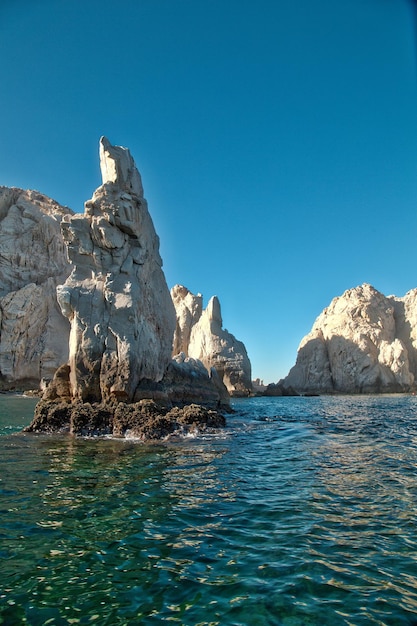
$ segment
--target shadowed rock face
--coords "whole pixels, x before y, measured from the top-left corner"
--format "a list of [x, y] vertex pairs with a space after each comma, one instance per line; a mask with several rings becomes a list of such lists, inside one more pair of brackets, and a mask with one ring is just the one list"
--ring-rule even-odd
[[334, 299], [316, 320], [311, 331], [301, 342], [296, 363], [282, 384], [303, 393], [373, 393], [409, 391], [414, 388], [417, 375], [417, 319], [416, 314], [417, 290], [410, 291], [404, 298], [386, 297], [368, 284], [363, 284]]
[[208, 370], [215, 368], [231, 396], [247, 396], [252, 392], [251, 365], [244, 344], [236, 339], [232, 334], [222, 328], [223, 323], [221, 313], [220, 302], [216, 296], [212, 297], [204, 311], [202, 307], [202, 296], [193, 294], [187, 289], [179, 284], [171, 289], [171, 295], [175, 306], [177, 319], [176, 330], [174, 338], [174, 354], [181, 352], [194, 359], [200, 360]]
[[62, 315], [56, 300], [56, 286], [65, 280], [71, 271], [60, 227], [63, 217], [73, 212], [38, 192], [0, 186], [0, 383], [2, 389], [18, 388], [23, 389], [38, 387], [42, 378], [50, 379], [59, 365], [68, 358], [68, 347], [69, 323]]
[[85, 205], [85, 215], [71, 217], [61, 225], [73, 271], [65, 283], [58, 288], [58, 301], [71, 326], [69, 349], [70, 385], [73, 399], [82, 401], [99, 402], [116, 398], [130, 402], [134, 400], [136, 390], [141, 380], [146, 379], [157, 382], [161, 380], [171, 360], [172, 343], [176, 320], [175, 312], [162, 269], [158, 238], [144, 198], [140, 176], [128, 149], [112, 145], [104, 137], [100, 141], [100, 161], [103, 183]]

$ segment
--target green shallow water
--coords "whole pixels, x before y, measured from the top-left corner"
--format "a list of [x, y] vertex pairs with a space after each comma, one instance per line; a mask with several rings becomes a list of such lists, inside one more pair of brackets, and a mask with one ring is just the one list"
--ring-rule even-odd
[[345, 398], [262, 398], [237, 401], [226, 430], [196, 438], [150, 446], [127, 441], [20, 434], [16, 432], [31, 419], [34, 400], [0, 396], [0, 624], [60, 625], [75, 624], [119, 625], [173, 623], [190, 625], [383, 625], [417, 625], [417, 398], [389, 396]]

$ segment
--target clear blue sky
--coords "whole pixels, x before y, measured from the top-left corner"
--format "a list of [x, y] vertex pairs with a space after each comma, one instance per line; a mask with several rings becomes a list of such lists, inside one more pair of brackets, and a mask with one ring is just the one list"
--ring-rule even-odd
[[386, 294], [400, 295], [417, 286], [417, 81], [415, 24], [410, 0], [0, 0], [0, 184], [37, 189], [79, 212], [99, 183], [98, 140], [104, 133], [112, 143], [129, 147], [140, 169], [151, 214], [160, 237], [167, 284], [181, 283], [208, 299], [215, 294], [221, 299], [224, 326], [246, 345], [255, 376], [270, 382], [285, 376], [295, 361], [298, 343], [333, 296], [367, 281]]

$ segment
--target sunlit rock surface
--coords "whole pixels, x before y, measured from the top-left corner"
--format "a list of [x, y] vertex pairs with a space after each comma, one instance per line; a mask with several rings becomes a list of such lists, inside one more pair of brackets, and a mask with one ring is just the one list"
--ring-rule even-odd
[[199, 320], [203, 311], [203, 299], [201, 294], [194, 295], [185, 287], [181, 285], [175, 285], [171, 290], [171, 295], [176, 311], [176, 326], [173, 345], [173, 354], [176, 355], [181, 353], [188, 354], [188, 351], [192, 329]]
[[417, 290], [410, 291], [402, 299], [392, 296], [386, 297], [368, 284], [363, 284], [334, 299], [316, 320], [310, 333], [301, 341], [296, 363], [283, 383], [283, 387], [292, 387], [301, 393], [367, 393], [402, 392], [414, 389], [417, 373]]
[[71, 326], [69, 349], [70, 381], [73, 398], [82, 401], [106, 401], [113, 397], [133, 402], [137, 388], [142, 378], [158, 382], [162, 379], [171, 359], [173, 334], [175, 329], [175, 312], [162, 269], [158, 238], [144, 198], [140, 176], [127, 148], [111, 146], [104, 137], [100, 142], [100, 161], [103, 183], [94, 193], [92, 200], [86, 202], [84, 215], [71, 217], [61, 225], [73, 271], [65, 283], [58, 288], [58, 301]]
[[172, 359], [176, 313], [163, 273], [158, 240], [144, 197], [140, 175], [128, 150], [111, 144], [103, 137], [100, 141], [100, 161], [103, 183], [85, 205], [85, 213], [64, 218], [61, 228], [73, 270], [64, 284], [57, 287], [58, 302], [71, 327], [69, 341], [69, 359], [57, 371], [37, 407], [33, 422], [26, 430], [49, 432], [61, 431], [76, 434], [109, 434], [125, 437], [127, 433], [145, 440], [189, 432], [191, 428], [216, 427], [224, 424], [224, 418], [215, 409], [228, 408], [229, 396], [216, 370], [207, 370], [201, 362], [181, 354]]
[[170, 291], [175, 306], [177, 320], [174, 338], [174, 353], [182, 352], [188, 356], [201, 361], [209, 371], [214, 367], [231, 396], [247, 396], [252, 392], [251, 367], [245, 346], [226, 330], [222, 328], [223, 324], [219, 300], [216, 296], [212, 297], [204, 311], [202, 305], [202, 296], [193, 294], [186, 288], [178, 284]]
[[60, 225], [65, 216], [73, 213], [67, 208], [38, 192], [0, 186], [0, 387], [5, 389], [38, 387], [41, 379], [50, 379], [59, 365], [68, 358], [69, 324], [62, 314], [56, 300], [56, 286], [65, 280], [70, 271], [64, 242], [61, 234]]

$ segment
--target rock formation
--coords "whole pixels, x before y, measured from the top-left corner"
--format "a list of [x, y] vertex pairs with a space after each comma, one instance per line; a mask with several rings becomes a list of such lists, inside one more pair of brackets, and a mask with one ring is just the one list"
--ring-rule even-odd
[[256, 380], [252, 380], [252, 388], [254, 393], [258, 395], [263, 395], [267, 388], [267, 385], [264, 384], [264, 381], [259, 378], [254, 379]]
[[42, 378], [51, 379], [58, 366], [68, 358], [68, 347], [69, 325], [59, 309], [56, 299], [56, 286], [65, 280], [70, 271], [60, 227], [65, 215], [72, 213], [67, 207], [63, 207], [51, 199], [35, 191], [26, 191], [15, 188], [0, 187], [0, 388], [5, 389], [37, 387]]
[[171, 290], [171, 295], [174, 305], [176, 313], [176, 326], [173, 345], [173, 354], [176, 355], [181, 353], [188, 354], [188, 350], [190, 342], [191, 334], [192, 329], [197, 323], [201, 317], [203, 310], [203, 299], [201, 294], [194, 295], [185, 287], [181, 285], [175, 285]]
[[103, 184], [95, 192], [92, 199], [86, 203], [84, 216], [74, 216], [62, 223], [62, 229], [73, 271], [63, 286], [58, 286], [58, 301], [65, 316], [70, 320], [71, 328], [69, 348], [70, 380], [73, 398], [85, 402], [107, 401], [113, 397], [130, 402], [134, 400], [137, 387], [143, 379], [160, 382], [171, 360], [172, 340], [175, 327], [175, 312], [163, 273], [158, 240], [144, 197], [139, 173], [128, 150], [124, 148], [111, 146], [103, 137], [100, 141], [100, 162]]
[[106, 404], [41, 402], [36, 407], [34, 420], [30, 426], [25, 429], [26, 432], [65, 433], [82, 436], [98, 436], [111, 435], [115, 437], [128, 437], [148, 441], [164, 439], [174, 436], [189, 434], [225, 426], [225, 417], [216, 411], [201, 405], [193, 404], [182, 407], [168, 407], [157, 403], [150, 399], [145, 399], [135, 403], [127, 404], [122, 402]]
[[363, 284], [334, 299], [316, 320], [311, 331], [300, 343], [296, 364], [283, 382], [284, 388], [292, 387], [302, 393], [366, 393], [401, 392], [413, 389], [417, 378], [417, 290], [410, 291], [402, 298], [386, 297], [368, 284]]
[[[207, 411], [229, 402], [224, 387], [214, 371], [208, 372], [199, 362], [181, 355], [172, 361], [172, 350], [176, 319], [175, 309], [163, 274], [158, 239], [144, 198], [140, 175], [128, 150], [111, 144], [104, 137], [100, 141], [100, 163], [103, 183], [85, 205], [85, 214], [64, 218], [61, 228], [73, 269], [65, 283], [57, 287], [58, 301], [63, 313], [70, 320], [69, 359], [57, 372], [36, 410], [35, 417], [28, 430], [62, 430], [80, 434], [91, 433], [119, 435], [127, 430], [146, 436], [144, 402], [157, 402], [155, 410], [165, 418], [173, 404], [182, 406], [167, 418], [171, 425], [160, 429], [160, 437], [182, 428], [185, 413], [190, 424], [193, 416], [199, 424], [204, 421], [200, 409], [184, 409], [183, 405], [198, 402], [206, 405]], [[207, 423], [213, 424], [216, 420], [211, 414]]]
[[251, 365], [244, 344], [236, 339], [232, 334], [222, 328], [223, 324], [219, 300], [216, 296], [211, 298], [205, 310], [202, 307], [202, 298], [200, 294], [194, 295], [187, 289], [179, 284], [171, 289], [171, 295], [175, 306], [177, 320], [174, 338], [174, 353], [181, 352], [188, 356], [201, 361], [209, 371], [214, 367], [231, 396], [247, 396], [252, 392], [251, 371]]

